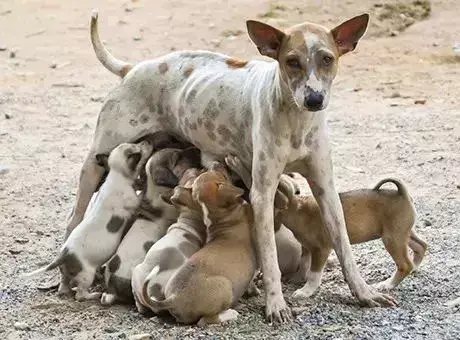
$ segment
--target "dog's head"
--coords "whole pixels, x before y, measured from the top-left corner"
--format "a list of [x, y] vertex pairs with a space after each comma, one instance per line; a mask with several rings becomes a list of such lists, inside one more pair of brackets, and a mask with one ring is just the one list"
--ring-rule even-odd
[[242, 203], [243, 201], [242, 197], [244, 193], [244, 190], [233, 185], [230, 180], [229, 176], [224, 166], [218, 162], [214, 162], [209, 170], [198, 176], [193, 183], [192, 188], [192, 198], [201, 206], [205, 223], [208, 227], [211, 223], [210, 214], [220, 214], [233, 208], [237, 205]]
[[330, 94], [331, 84], [336, 75], [339, 57], [355, 49], [357, 43], [366, 31], [369, 18], [367, 13], [348, 20], [331, 30], [319, 25], [309, 23], [305, 23], [291, 27], [284, 32], [266, 24], [256, 21], [247, 21], [247, 27], [250, 38], [254, 42], [261, 54], [272, 58], [278, 61], [280, 69], [282, 82], [287, 85], [297, 106], [301, 109], [305, 109], [309, 111], [317, 111], [326, 108]]
[[134, 181], [138, 176], [152, 152], [152, 147], [148, 142], [144, 141], [136, 144], [130, 143], [122, 143], [112, 151], [108, 157], [104, 154], [99, 154], [95, 156], [99, 165], [107, 164], [110, 171], [115, 171], [120, 173], [124, 176]]
[[186, 170], [192, 168], [197, 168], [201, 166], [200, 153], [199, 149], [194, 147], [183, 150], [181, 149], [168, 148], [160, 150], [154, 153], [146, 165], [146, 170], [148, 181], [152, 181], [155, 185], [173, 188], [179, 184], [179, 181], [183, 176]]

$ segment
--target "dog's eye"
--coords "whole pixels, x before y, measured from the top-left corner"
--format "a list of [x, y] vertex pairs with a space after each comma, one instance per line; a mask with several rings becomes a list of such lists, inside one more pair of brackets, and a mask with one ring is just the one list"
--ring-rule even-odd
[[334, 59], [333, 57], [326, 55], [325, 57], [324, 55], [322, 61], [325, 66], [329, 66], [333, 63]]
[[301, 65], [299, 60], [296, 58], [289, 58], [288, 60], [287, 58], [286, 64], [290, 67], [294, 69], [301, 69]]

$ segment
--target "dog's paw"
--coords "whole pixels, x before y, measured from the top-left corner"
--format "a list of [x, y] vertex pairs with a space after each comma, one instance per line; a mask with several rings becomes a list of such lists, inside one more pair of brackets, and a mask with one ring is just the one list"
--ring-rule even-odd
[[359, 301], [362, 306], [371, 307], [394, 307], [398, 305], [396, 299], [389, 295], [384, 293], [378, 292], [377, 290], [373, 289], [369, 286], [367, 286], [364, 293], [362, 292], [357, 296]]
[[310, 288], [312, 287], [306, 287], [308, 288], [303, 287], [302, 289], [298, 289], [291, 295], [292, 300], [299, 301], [303, 301], [307, 300], [315, 293], [315, 289]]
[[277, 324], [290, 322], [292, 319], [292, 314], [290, 309], [287, 305], [282, 295], [276, 296], [271, 297], [267, 297], [265, 313], [266, 311], [266, 319], [270, 324], [275, 323]]
[[114, 304], [116, 300], [116, 296], [115, 294], [111, 294], [107, 293], [104, 292], [101, 297], [101, 304], [105, 306], [109, 306]]

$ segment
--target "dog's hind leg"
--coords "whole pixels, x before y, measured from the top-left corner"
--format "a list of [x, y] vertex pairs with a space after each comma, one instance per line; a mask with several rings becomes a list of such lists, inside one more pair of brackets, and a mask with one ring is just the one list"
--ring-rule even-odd
[[410, 235], [409, 238], [408, 244], [409, 246], [412, 250], [414, 254], [413, 259], [414, 266], [413, 269], [415, 271], [417, 270], [424, 256], [428, 246], [427, 243], [418, 237], [414, 230], [412, 230]]

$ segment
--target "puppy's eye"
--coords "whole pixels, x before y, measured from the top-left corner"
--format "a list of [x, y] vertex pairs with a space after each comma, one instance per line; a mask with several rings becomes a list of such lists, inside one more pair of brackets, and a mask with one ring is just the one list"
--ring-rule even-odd
[[286, 64], [291, 68], [296, 69], [301, 69], [301, 65], [299, 59], [295, 58], [290, 58], [286, 60]]
[[322, 61], [323, 65], [328, 66], [329, 66], [333, 63], [334, 59], [333, 57], [326, 55], [327, 56], [323, 56]]

